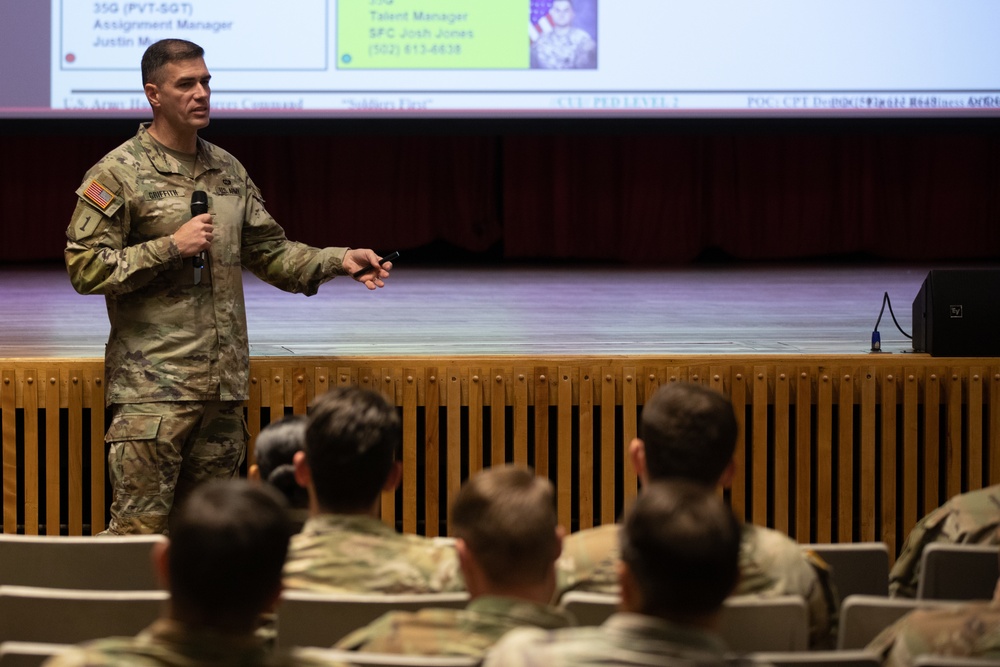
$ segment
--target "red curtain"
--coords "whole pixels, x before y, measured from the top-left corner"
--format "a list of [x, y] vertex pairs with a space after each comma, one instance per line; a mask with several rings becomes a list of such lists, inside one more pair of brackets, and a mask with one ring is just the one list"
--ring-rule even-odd
[[[861, 253], [892, 260], [979, 259], [1000, 257], [1000, 133], [983, 127], [895, 131], [888, 119], [877, 128], [795, 131], [751, 130], [604, 134], [469, 134], [304, 133], [285, 135], [243, 132], [204, 136], [236, 154], [261, 188], [269, 208], [292, 238], [317, 245], [369, 246], [381, 251], [412, 249], [442, 242], [473, 254], [501, 246], [506, 259], [567, 259], [662, 263], [688, 262], [711, 250], [742, 260], [801, 258]], [[2, 202], [0, 261], [61, 260], [66, 225], [75, 201], [73, 193], [87, 168], [135, 130], [132, 124], [121, 132], [82, 136], [68, 131], [20, 133], [7, 127], [0, 136], [0, 195]]]

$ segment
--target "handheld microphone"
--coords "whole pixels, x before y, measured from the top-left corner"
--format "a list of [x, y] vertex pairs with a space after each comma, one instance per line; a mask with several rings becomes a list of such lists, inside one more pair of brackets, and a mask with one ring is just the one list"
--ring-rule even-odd
[[[192, 193], [191, 202], [191, 213], [192, 217], [202, 214], [208, 213], [208, 197], [205, 191], [198, 190]], [[201, 271], [204, 266], [205, 254], [203, 250], [202, 252], [196, 255], [192, 258], [192, 262], [194, 269], [194, 284], [200, 284], [201, 280]]]

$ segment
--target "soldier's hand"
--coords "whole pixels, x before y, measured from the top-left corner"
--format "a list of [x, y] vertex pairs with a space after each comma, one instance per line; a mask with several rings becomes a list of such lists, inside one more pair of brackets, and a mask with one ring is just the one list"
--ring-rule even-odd
[[207, 213], [195, 216], [181, 226], [173, 235], [174, 242], [177, 246], [182, 257], [191, 257], [210, 248], [214, 229], [212, 222], [212, 215]]

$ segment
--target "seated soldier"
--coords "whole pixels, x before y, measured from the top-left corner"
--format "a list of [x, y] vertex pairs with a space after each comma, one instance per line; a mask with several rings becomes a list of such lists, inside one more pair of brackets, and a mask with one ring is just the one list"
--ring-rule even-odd
[[869, 644], [867, 648], [883, 657], [883, 665], [894, 667], [912, 667], [919, 657], [928, 655], [995, 659], [1000, 665], [1000, 581], [997, 582], [992, 601], [962, 603], [938, 608], [916, 609], [885, 630]]
[[167, 543], [154, 547], [154, 563], [161, 580], [170, 593], [170, 600], [162, 617], [135, 637], [109, 638], [86, 643], [47, 660], [49, 667], [106, 666], [117, 665], [199, 667], [213, 665], [241, 665], [250, 666], [306, 664], [301, 660], [270, 652], [254, 633], [261, 614], [272, 612], [282, 591], [281, 572], [291, 532], [285, 502], [275, 490], [238, 480], [219, 480], [198, 486], [172, 516]]
[[347, 636], [337, 644], [337, 648], [371, 652], [482, 657], [486, 649], [513, 627], [530, 626], [550, 629], [571, 625], [573, 620], [567, 613], [549, 605], [555, 589], [554, 563], [561, 549], [562, 531], [557, 522], [554, 492], [551, 483], [523, 468], [503, 467], [481, 471], [463, 486], [452, 507], [452, 525], [461, 568], [471, 599], [466, 609], [427, 609], [416, 612], [392, 612]]
[[428, 593], [465, 590], [454, 546], [448, 541], [401, 534], [378, 519], [382, 491], [393, 491], [401, 481], [402, 467], [396, 456], [402, 440], [398, 412], [379, 393], [344, 385], [317, 397], [310, 408], [304, 451], [295, 455], [296, 476], [300, 484], [308, 489], [311, 513], [300, 533], [293, 537], [285, 567], [286, 588], [327, 592], [374, 593]]
[[920, 573], [920, 562], [924, 547], [935, 542], [955, 544], [986, 545], [1000, 545], [1000, 484], [955, 496], [920, 520], [910, 532], [899, 556], [891, 569], [889, 590], [892, 597], [916, 597]]
[[304, 449], [305, 431], [307, 419], [304, 415], [292, 415], [270, 423], [262, 429], [255, 440], [254, 449], [256, 462], [248, 467], [248, 478], [255, 481], [268, 483], [283, 493], [290, 505], [290, 514], [294, 528], [300, 530], [308, 515], [309, 497], [306, 489], [299, 484], [295, 477], [294, 455]]
[[728, 665], [726, 647], [716, 631], [725, 599], [732, 593], [737, 581], [741, 534], [739, 523], [711, 487], [680, 480], [654, 482], [648, 485], [627, 514], [619, 534], [621, 559], [617, 566], [621, 596], [620, 610], [598, 627], [579, 627], [548, 631], [532, 628], [515, 629], [499, 641], [487, 655], [483, 667], [564, 667], [591, 665], [699, 665]]
[[[720, 393], [697, 384], [672, 383], [659, 388], [642, 410], [638, 438], [632, 441], [628, 453], [645, 489], [652, 481], [677, 478], [728, 488], [735, 474], [734, 454], [737, 434], [737, 424], [731, 403]], [[800, 595], [806, 600], [810, 617], [810, 643], [815, 647], [829, 647], [831, 631], [836, 627], [838, 603], [829, 568], [817, 555], [803, 551], [796, 542], [780, 532], [751, 524], [744, 524], [740, 563], [741, 577], [735, 594]], [[565, 539], [563, 554], [557, 564], [560, 595], [569, 590], [618, 593], [615, 565], [618, 557], [618, 528], [612, 524], [573, 533]]]

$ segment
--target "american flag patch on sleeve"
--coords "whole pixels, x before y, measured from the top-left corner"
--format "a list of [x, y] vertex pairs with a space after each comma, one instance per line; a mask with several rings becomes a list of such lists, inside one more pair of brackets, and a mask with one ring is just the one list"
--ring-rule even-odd
[[83, 195], [103, 210], [106, 209], [114, 199], [115, 195], [94, 179], [84, 192]]

